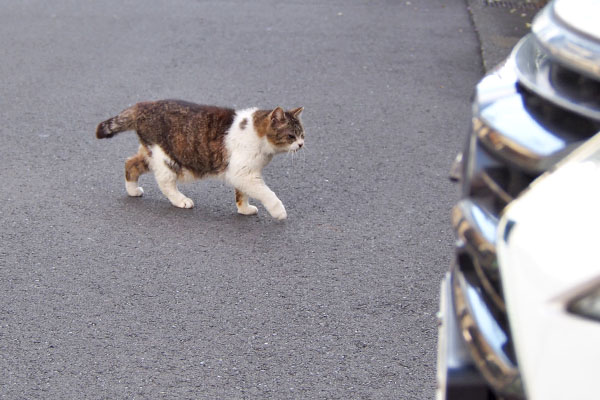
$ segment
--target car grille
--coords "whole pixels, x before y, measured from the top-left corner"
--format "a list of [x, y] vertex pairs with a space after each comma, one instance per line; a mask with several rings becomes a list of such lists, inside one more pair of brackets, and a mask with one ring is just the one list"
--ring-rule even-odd
[[554, 63], [550, 72], [550, 79], [553, 86], [564, 96], [574, 103], [578, 104], [582, 104], [593, 109], [600, 109], [600, 81], [586, 76], [558, 63]]
[[[514, 353], [496, 254], [496, 233], [498, 222], [506, 206], [528, 188], [535, 179], [546, 172], [578, 146], [600, 130], [600, 72], [591, 67], [589, 60], [577, 61], [577, 56], [568, 48], [554, 48], [578, 39], [571, 31], [562, 35], [539, 25], [558, 25], [545, 9], [536, 19], [532, 33], [523, 39], [503, 66], [483, 79], [477, 87], [474, 105], [473, 128], [463, 155], [462, 198], [452, 211], [452, 223], [458, 237], [454, 267], [452, 273], [452, 296], [460, 327], [475, 364], [491, 387], [504, 398], [520, 398], [524, 396], [519, 378], [517, 361]], [[584, 38], [583, 46], [590, 48], [589, 38]], [[563, 41], [555, 39], [563, 36]]]

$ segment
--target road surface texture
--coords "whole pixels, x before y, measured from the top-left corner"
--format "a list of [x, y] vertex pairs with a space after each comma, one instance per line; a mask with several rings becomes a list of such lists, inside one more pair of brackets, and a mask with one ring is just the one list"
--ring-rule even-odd
[[[479, 48], [464, 0], [200, 1], [79, 1], [0, 1], [0, 184], [0, 399], [432, 399], [435, 387], [436, 319], [439, 283], [451, 260], [453, 239], [448, 216], [459, 191], [446, 179], [454, 156], [461, 149], [470, 121], [470, 95], [482, 72]], [[160, 192], [151, 174], [143, 176], [144, 198], [126, 197], [123, 161], [138, 149], [135, 134], [127, 133], [110, 140], [95, 140], [95, 125], [138, 101], [175, 97], [200, 103], [239, 107], [305, 107], [306, 148], [294, 156], [277, 156], [265, 171], [265, 179], [286, 205], [289, 220], [277, 223], [260, 205], [258, 217], [237, 216], [233, 190], [220, 182], [206, 181], [183, 185], [182, 191], [197, 204], [191, 211], [174, 208]]]

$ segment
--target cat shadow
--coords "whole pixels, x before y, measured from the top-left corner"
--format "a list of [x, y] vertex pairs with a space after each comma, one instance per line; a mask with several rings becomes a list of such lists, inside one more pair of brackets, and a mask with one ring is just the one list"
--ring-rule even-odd
[[187, 224], [191, 222], [198, 223], [228, 225], [234, 228], [246, 229], [254, 227], [261, 229], [266, 229], [266, 227], [284, 227], [288, 220], [277, 220], [271, 217], [263, 207], [259, 206], [259, 213], [256, 215], [242, 215], [237, 212], [235, 205], [227, 206], [197, 203], [190, 209], [184, 209], [173, 206], [168, 200], [145, 195], [141, 197], [134, 197], [124, 196], [119, 199], [119, 202], [126, 211], [133, 214], [132, 217], [140, 219], [147, 219], [150, 215], [154, 219], [162, 220], [170, 225], [174, 225]]

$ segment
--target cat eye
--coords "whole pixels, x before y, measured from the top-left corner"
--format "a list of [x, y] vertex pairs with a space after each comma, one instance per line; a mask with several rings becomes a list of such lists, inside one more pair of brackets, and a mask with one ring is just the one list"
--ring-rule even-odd
[[293, 140], [297, 139], [296, 138], [294, 135], [290, 134], [288, 136], [289, 139]]

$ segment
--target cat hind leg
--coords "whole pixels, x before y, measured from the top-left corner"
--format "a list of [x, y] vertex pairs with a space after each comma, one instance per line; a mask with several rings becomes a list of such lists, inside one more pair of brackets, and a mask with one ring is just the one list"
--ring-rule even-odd
[[194, 202], [179, 191], [177, 187], [177, 173], [169, 166], [173, 164], [163, 151], [157, 147], [152, 147], [152, 156], [150, 159], [150, 168], [153, 172], [158, 185], [163, 194], [165, 195], [174, 206], [181, 208], [194, 208]]
[[176, 174], [174, 173], [171, 175], [164, 173], [154, 173], [159, 187], [163, 193], [169, 200], [174, 206], [181, 208], [194, 208], [194, 202], [189, 198], [182, 194], [178, 189], [176, 183]]
[[139, 176], [149, 171], [149, 166], [146, 158], [147, 156], [147, 152], [143, 146], [141, 146], [137, 154], [129, 158], [125, 163], [125, 170], [126, 190], [129, 196], [136, 197], [142, 196], [144, 192], [142, 188], [138, 186], [138, 182]]

